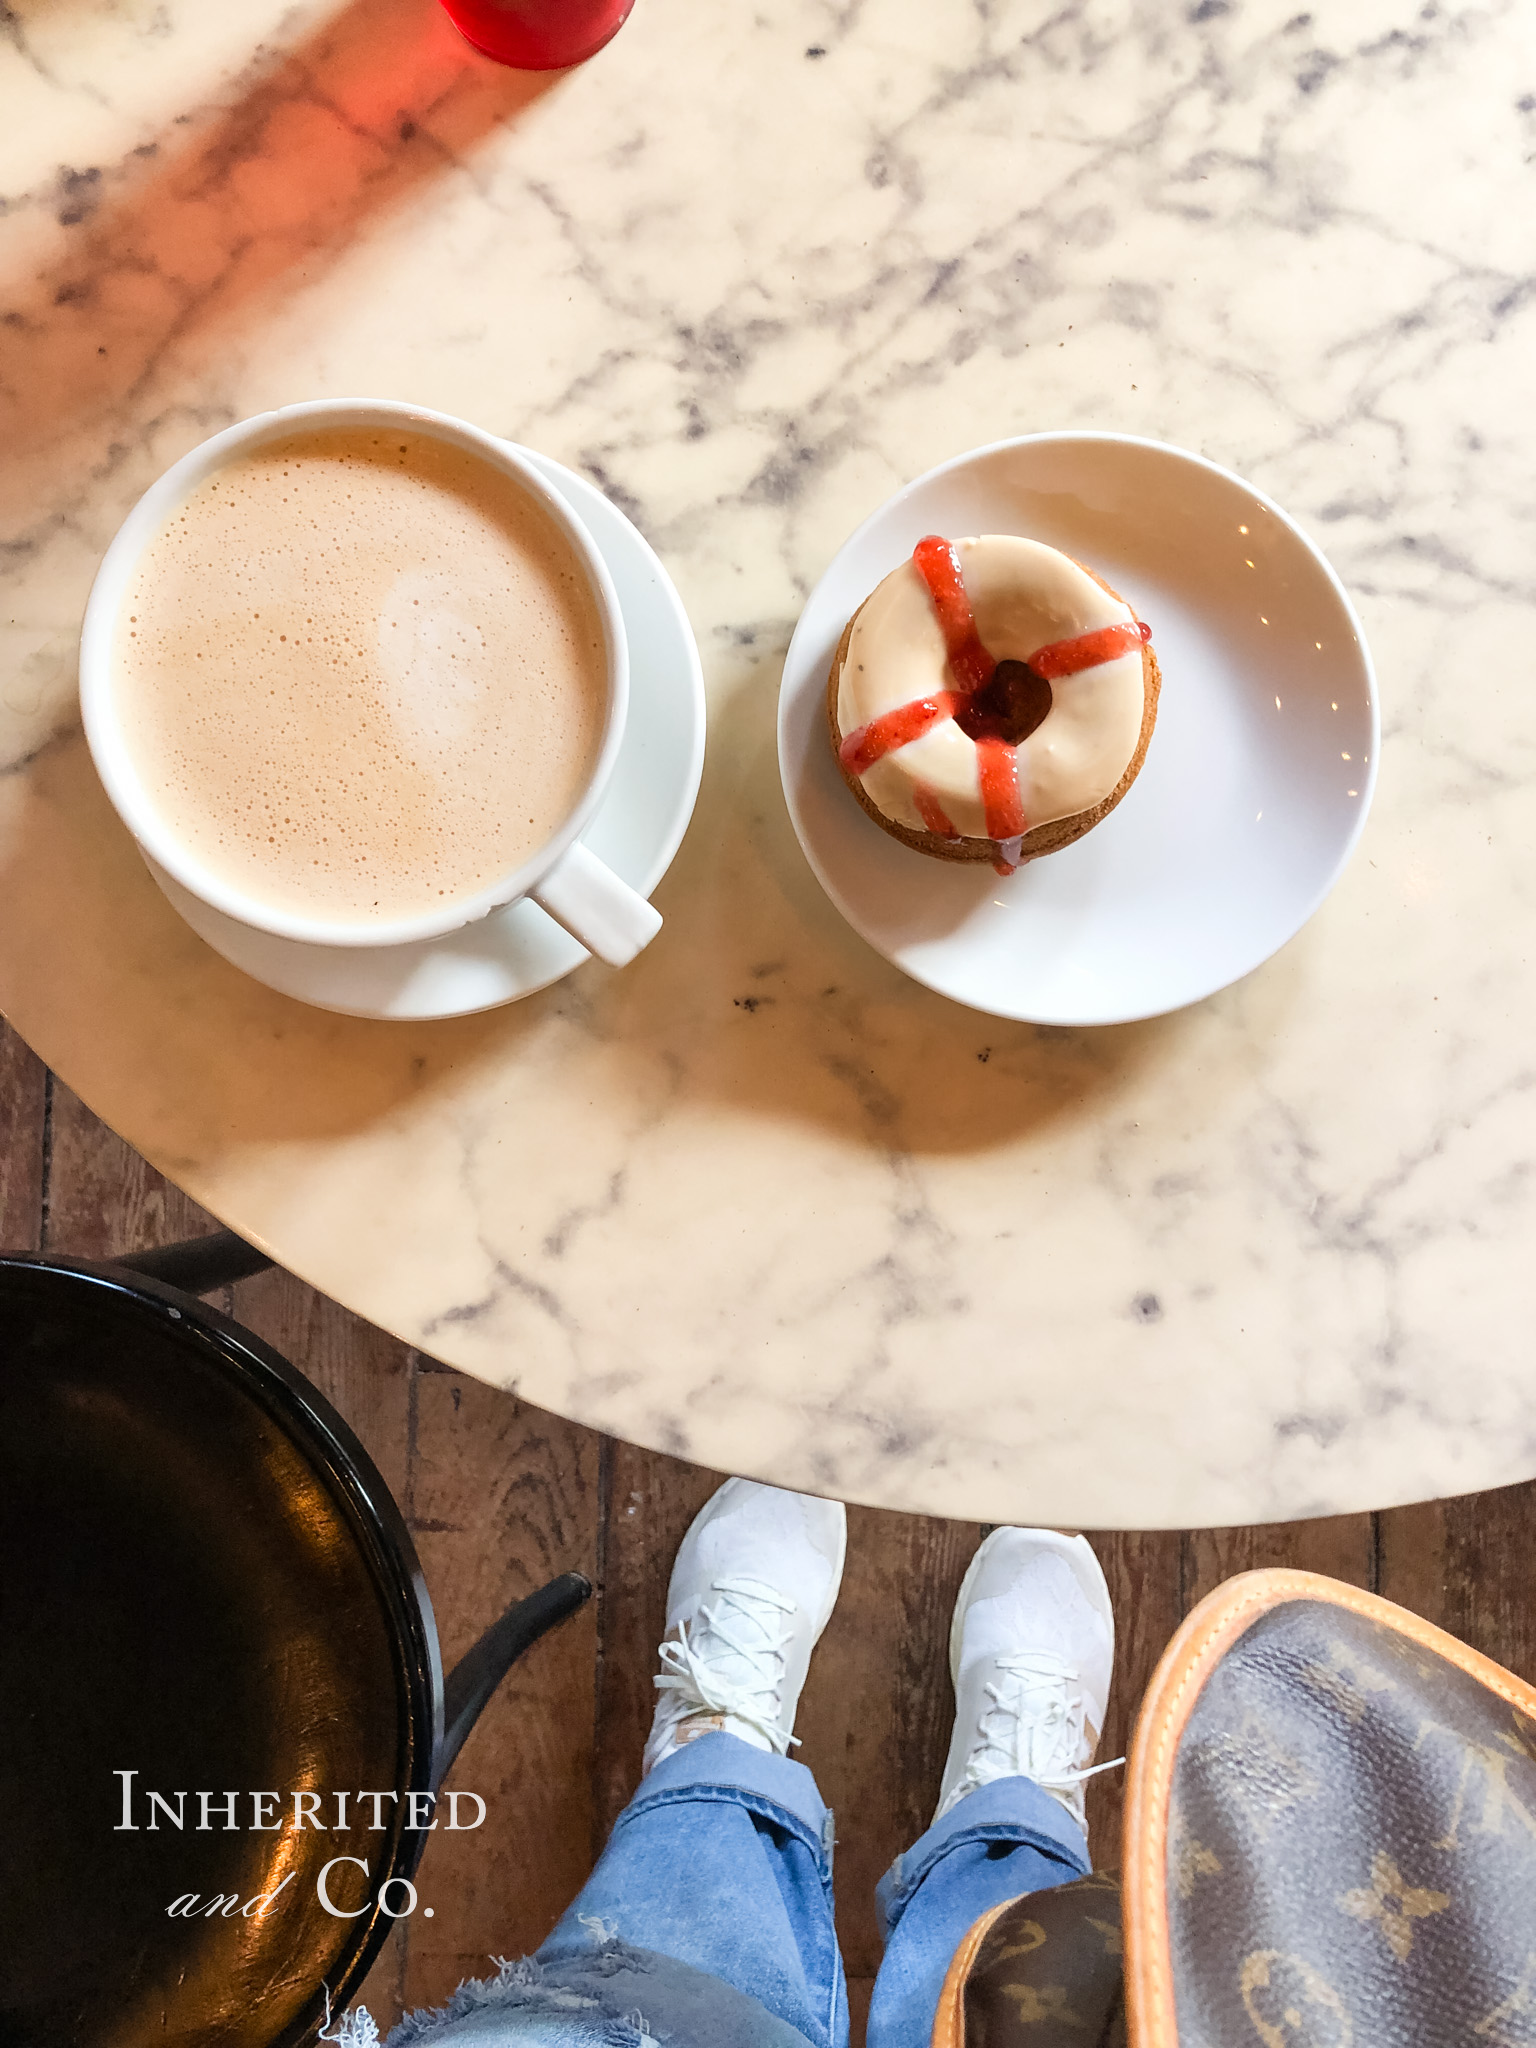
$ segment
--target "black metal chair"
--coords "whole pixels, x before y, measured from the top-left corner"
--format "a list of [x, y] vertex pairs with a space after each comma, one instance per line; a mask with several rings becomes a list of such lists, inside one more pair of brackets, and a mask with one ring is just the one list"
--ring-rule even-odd
[[237, 1236], [221, 1233], [109, 1263], [24, 1255], [0, 1257], [0, 2032], [5, 2048], [297, 2048], [349, 2001], [394, 1922], [416, 1899], [410, 1881], [431, 1828], [459, 1817], [435, 1795], [467, 1735], [514, 1658], [590, 1596], [589, 1581], [567, 1572], [500, 1617], [444, 1682], [434, 1615], [414, 1547], [385, 1481], [341, 1418], [297, 1369], [240, 1325], [195, 1298], [271, 1263]]

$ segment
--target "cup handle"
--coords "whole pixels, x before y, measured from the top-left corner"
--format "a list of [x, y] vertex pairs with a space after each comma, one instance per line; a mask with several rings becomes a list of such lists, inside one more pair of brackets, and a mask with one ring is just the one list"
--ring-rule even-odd
[[630, 963], [661, 928], [662, 918], [649, 902], [580, 843], [575, 842], [529, 894], [540, 907], [593, 954], [611, 966], [620, 967]]

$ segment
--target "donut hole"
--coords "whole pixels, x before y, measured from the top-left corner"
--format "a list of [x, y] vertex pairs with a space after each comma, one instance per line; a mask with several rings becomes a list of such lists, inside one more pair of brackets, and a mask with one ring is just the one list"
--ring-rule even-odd
[[998, 663], [988, 683], [971, 694], [954, 714], [955, 722], [972, 740], [998, 739], [1017, 747], [1044, 721], [1053, 706], [1051, 683], [1024, 662], [1008, 658]]

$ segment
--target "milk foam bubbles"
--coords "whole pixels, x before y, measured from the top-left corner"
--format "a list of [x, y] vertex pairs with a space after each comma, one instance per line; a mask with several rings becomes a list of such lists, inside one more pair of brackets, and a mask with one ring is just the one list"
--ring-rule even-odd
[[411, 569], [396, 578], [381, 609], [377, 627], [376, 653], [380, 678], [380, 702], [395, 731], [398, 746], [427, 760], [447, 760], [473, 739], [485, 689], [486, 641], [483, 630], [458, 599], [454, 578], [445, 571]]
[[114, 645], [113, 689], [134, 767], [165, 824], [197, 860], [231, 886], [280, 911], [361, 923], [418, 915], [477, 894], [540, 850], [575, 808], [595, 768], [607, 711], [607, 664], [601, 617], [579, 560], [549, 514], [518, 482], [471, 454], [416, 430], [352, 427], [302, 431], [244, 453], [194, 489], [144, 551], [127, 588]]

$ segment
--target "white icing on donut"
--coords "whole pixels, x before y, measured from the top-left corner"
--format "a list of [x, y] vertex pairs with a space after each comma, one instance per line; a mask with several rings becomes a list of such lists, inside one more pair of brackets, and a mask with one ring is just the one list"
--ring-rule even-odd
[[[1101, 803], [1117, 787], [1137, 749], [1144, 708], [1143, 660], [1139, 649], [1052, 682], [1052, 710], [1015, 751], [1026, 828], [1078, 814]], [[1134, 622], [1134, 613], [1061, 552], [1023, 537], [990, 535], [954, 541], [980, 640], [994, 659], [1026, 661], [1042, 647], [1102, 628]], [[855, 619], [839, 681], [836, 717], [844, 738], [883, 714], [952, 686], [944, 639], [929, 589], [910, 558], [880, 582]], [[896, 822], [919, 831], [928, 829], [913, 795], [919, 783], [931, 793], [961, 836], [987, 839], [975, 744], [951, 718], [875, 761], [859, 778], [875, 807]]]

